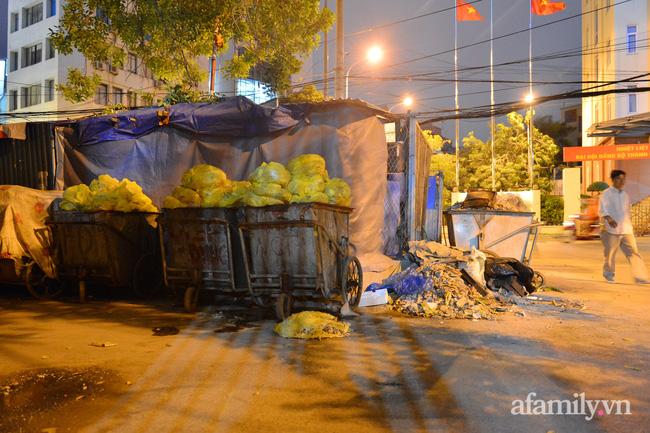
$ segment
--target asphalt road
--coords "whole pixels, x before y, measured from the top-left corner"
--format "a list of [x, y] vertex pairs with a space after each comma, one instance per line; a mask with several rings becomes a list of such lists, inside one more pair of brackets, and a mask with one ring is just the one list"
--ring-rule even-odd
[[[632, 285], [627, 266], [621, 260], [619, 284], [604, 284], [599, 276], [600, 246], [598, 242], [567, 243], [549, 238], [540, 243], [533, 265], [545, 274], [548, 284], [563, 291], [542, 293], [546, 301], [526, 308], [524, 317], [506, 314], [496, 321], [437, 320], [402, 318], [374, 308], [351, 321], [352, 333], [348, 338], [319, 341], [285, 340], [272, 333], [273, 321], [256, 322], [255, 326], [231, 332], [215, 332], [215, 321], [169, 312], [161, 313], [150, 306], [97, 302], [76, 310], [74, 305], [9, 298], [0, 299], [0, 367], [7, 375], [35, 368], [96, 366], [111, 372], [119, 383], [112, 392], [63, 404], [55, 417], [46, 410], [25, 426], [27, 431], [40, 431], [47, 427], [56, 431], [103, 432], [355, 432], [607, 432], [650, 432], [650, 345], [648, 305], [650, 287]], [[584, 393], [587, 400], [629, 400], [631, 415], [597, 414], [589, 421], [582, 415], [512, 415], [513, 401], [524, 400], [532, 392], [537, 400], [575, 400], [573, 394]], [[150, 328], [165, 323], [181, 328], [179, 335], [152, 338]], [[555, 307], [552, 300], [584, 303], [585, 309]], [[87, 344], [92, 340], [115, 342], [115, 347], [98, 348]], [[641, 241], [645, 257], [650, 258], [650, 241]]]

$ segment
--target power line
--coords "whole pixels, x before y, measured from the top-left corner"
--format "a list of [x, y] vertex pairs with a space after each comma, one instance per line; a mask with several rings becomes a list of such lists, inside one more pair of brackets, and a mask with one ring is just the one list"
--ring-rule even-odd
[[[626, 3], [632, 0], [623, 0], [608, 6], [605, 6], [588, 11], [573, 15], [548, 22], [502, 35], [489, 39], [462, 46], [458, 47], [457, 50], [459, 50], [472, 47], [493, 41], [509, 37], [552, 25], [561, 22], [580, 17], [605, 9]], [[389, 65], [386, 67], [394, 67], [403, 65], [434, 57], [444, 54], [452, 53], [455, 49], [450, 49], [404, 61]]]

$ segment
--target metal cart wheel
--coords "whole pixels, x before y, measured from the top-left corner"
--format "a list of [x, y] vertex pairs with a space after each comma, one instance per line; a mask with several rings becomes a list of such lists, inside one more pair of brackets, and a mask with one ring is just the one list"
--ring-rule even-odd
[[140, 257], [135, 266], [133, 272], [132, 285], [133, 289], [137, 296], [147, 299], [159, 292], [163, 284], [162, 270], [162, 266], [160, 262], [154, 254], [149, 253]]
[[275, 307], [276, 316], [278, 320], [283, 321], [291, 315], [293, 306], [293, 297], [286, 293], [281, 293], [276, 300]]
[[343, 263], [341, 286], [342, 284], [342, 292], [344, 299], [348, 301], [350, 307], [357, 307], [360, 302], [363, 289], [363, 276], [361, 264], [356, 256], [348, 256]]
[[543, 275], [540, 272], [534, 271], [534, 275], [531, 283], [535, 289], [539, 289], [543, 287], [545, 282]]
[[25, 281], [26, 287], [30, 294], [36, 298], [41, 299], [51, 299], [56, 297], [61, 294], [63, 290], [63, 286], [59, 281], [49, 278], [42, 270], [36, 262], [31, 262], [27, 267], [25, 275]]
[[191, 287], [187, 287], [184, 293], [184, 307], [188, 313], [192, 313], [196, 311], [198, 303], [199, 289], [193, 286], [189, 286]]

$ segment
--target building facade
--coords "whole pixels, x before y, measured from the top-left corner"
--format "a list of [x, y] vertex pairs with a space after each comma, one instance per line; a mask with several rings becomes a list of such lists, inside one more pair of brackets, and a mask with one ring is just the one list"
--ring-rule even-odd
[[[49, 38], [50, 30], [58, 25], [64, 0], [8, 0], [7, 15], [7, 37], [8, 45], [7, 80], [5, 89], [6, 110], [10, 112], [46, 112], [95, 108], [115, 104], [121, 104], [132, 107], [146, 104], [149, 94], [155, 98], [163, 93], [161, 84], [134, 54], [128, 54], [123, 68], [118, 68], [108, 64], [91, 62], [77, 52], [70, 55], [60, 55], [52, 46]], [[95, 73], [101, 77], [101, 83], [98, 87], [94, 98], [86, 102], [76, 104], [65, 100], [62, 94], [56, 90], [56, 84], [67, 82], [67, 76], [69, 68], [76, 68], [88, 75]], [[61, 118], [76, 117], [66, 113]]]
[[[650, 58], [647, 41], [650, 6], [650, 0], [635, 0], [615, 5], [615, 0], [582, 0], [583, 12], [594, 11], [582, 17], [582, 70], [583, 90], [630, 89], [647, 86], [644, 82], [633, 83], [621, 81], [650, 71]], [[649, 144], [650, 140], [647, 134], [636, 136], [590, 136], [589, 130], [602, 123], [646, 113], [650, 110], [650, 93], [623, 93], [602, 95], [583, 99], [582, 110], [582, 146], [637, 144]], [[650, 160], [615, 161], [614, 160], [583, 162], [583, 193], [592, 182], [607, 180], [611, 170], [617, 168], [625, 170], [628, 174], [628, 190], [634, 203], [650, 196], [650, 178], [646, 175], [650, 170]], [[601, 82], [618, 82], [604, 87]]]

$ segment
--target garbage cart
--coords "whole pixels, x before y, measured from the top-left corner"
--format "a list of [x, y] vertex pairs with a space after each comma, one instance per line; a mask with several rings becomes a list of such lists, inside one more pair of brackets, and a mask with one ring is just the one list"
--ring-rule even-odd
[[239, 236], [244, 256], [248, 289], [255, 302], [263, 306], [275, 305], [277, 318], [283, 319], [289, 316], [294, 309], [322, 309], [338, 313], [346, 302], [352, 307], [358, 306], [363, 288], [361, 263], [354, 255], [352, 246], [349, 241], [349, 222], [350, 208], [317, 203], [306, 203], [255, 208], [247, 207], [238, 209]]
[[53, 254], [58, 278], [63, 281], [72, 281], [78, 284], [80, 300], [85, 303], [87, 283], [130, 288], [139, 296], [148, 297], [157, 291], [162, 285], [162, 277], [160, 253], [157, 230], [155, 226], [156, 213], [133, 212], [127, 213], [108, 211], [89, 212], [63, 211], [58, 208], [58, 203], [54, 201], [47, 223], [52, 232]]
[[[234, 298], [248, 297], [248, 292], [245, 282], [237, 283], [238, 279], [235, 273], [235, 260], [238, 260], [238, 269], [243, 269], [237, 231], [236, 210], [224, 208], [180, 208], [178, 209], [164, 209], [159, 219], [159, 232], [165, 285], [175, 291], [183, 291], [183, 302], [187, 311], [192, 313], [196, 308], [201, 290], [213, 290], [218, 295], [230, 296]], [[242, 275], [238, 281], [246, 281]], [[233, 244], [232, 239], [237, 240]]]

